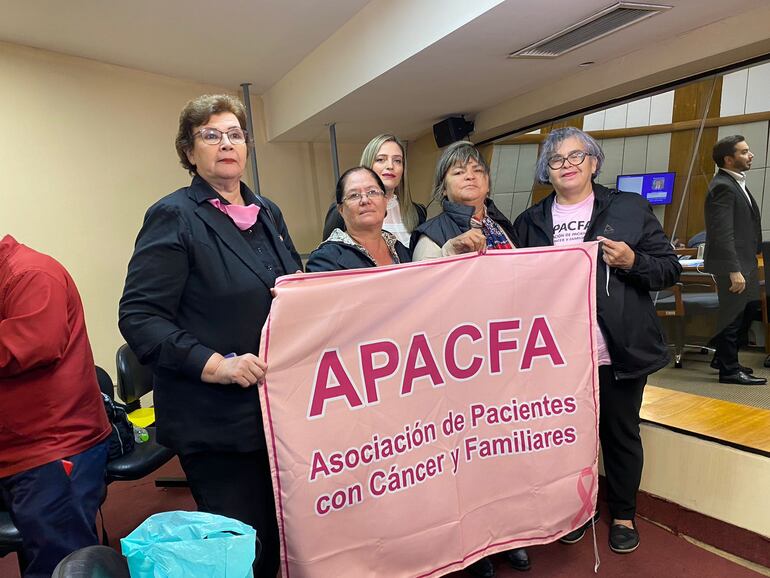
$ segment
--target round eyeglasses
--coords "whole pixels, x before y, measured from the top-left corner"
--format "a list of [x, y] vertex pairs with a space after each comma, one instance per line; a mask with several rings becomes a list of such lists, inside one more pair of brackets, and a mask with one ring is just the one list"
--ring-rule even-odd
[[355, 192], [350, 194], [343, 198], [343, 202], [350, 203], [359, 203], [364, 196], [368, 199], [371, 200], [383, 197], [385, 195], [384, 191], [377, 189], [373, 189], [368, 191], [362, 192]]
[[247, 139], [247, 131], [243, 129], [235, 127], [231, 128], [224, 132], [215, 128], [205, 127], [200, 129], [196, 132], [196, 136], [199, 135], [204, 143], [210, 145], [219, 145], [222, 141], [223, 135], [227, 135], [227, 138], [230, 144], [235, 145], [240, 145], [245, 143]]
[[568, 160], [571, 166], [577, 166], [583, 163], [586, 157], [591, 156], [595, 156], [590, 153], [581, 150], [577, 150], [569, 153], [566, 157], [559, 155], [554, 155], [548, 159], [548, 166], [553, 170], [558, 170], [562, 168]]

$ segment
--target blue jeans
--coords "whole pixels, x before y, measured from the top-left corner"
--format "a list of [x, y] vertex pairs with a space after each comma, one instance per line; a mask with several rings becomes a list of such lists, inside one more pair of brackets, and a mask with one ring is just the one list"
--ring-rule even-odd
[[23, 578], [49, 577], [60, 560], [75, 550], [99, 543], [95, 522], [97, 512], [105, 493], [105, 474], [108, 444], [108, 439], [83, 452], [67, 458], [73, 464], [71, 475], [67, 476], [61, 459], [0, 479], [0, 489], [14, 523], [22, 535], [23, 549], [22, 555], [28, 564]]

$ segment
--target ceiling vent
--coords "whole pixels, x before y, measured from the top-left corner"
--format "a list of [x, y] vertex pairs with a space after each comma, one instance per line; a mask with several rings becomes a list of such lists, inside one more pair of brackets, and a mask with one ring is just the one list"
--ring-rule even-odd
[[555, 34], [510, 54], [508, 58], [554, 58], [650, 17], [672, 8], [668, 6], [623, 2], [619, 2]]

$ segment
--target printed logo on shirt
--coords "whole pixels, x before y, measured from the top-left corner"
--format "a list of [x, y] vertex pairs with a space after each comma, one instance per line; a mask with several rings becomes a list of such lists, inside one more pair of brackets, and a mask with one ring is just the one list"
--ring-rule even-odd
[[582, 242], [590, 223], [590, 220], [570, 220], [559, 223], [555, 223], [553, 229], [554, 244], [558, 245], [562, 243], [577, 243]]
[[615, 232], [613, 228], [612, 228], [610, 224], [607, 224], [604, 230], [604, 233], [607, 234], [611, 234]]

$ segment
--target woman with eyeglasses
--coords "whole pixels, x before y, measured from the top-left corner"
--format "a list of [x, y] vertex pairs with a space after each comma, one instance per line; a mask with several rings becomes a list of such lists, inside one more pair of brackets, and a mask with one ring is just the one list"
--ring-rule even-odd
[[410, 256], [408, 249], [390, 232], [383, 229], [387, 204], [385, 186], [377, 173], [368, 167], [360, 166], [347, 170], [340, 178], [336, 187], [337, 210], [345, 225], [345, 230], [338, 228], [334, 229], [327, 238], [310, 256], [307, 263], [307, 272], [329, 271], [381, 266], [409, 262]]
[[[499, 211], [490, 197], [490, 172], [488, 164], [476, 147], [470, 141], [458, 141], [448, 146], [437, 163], [434, 179], [433, 195], [436, 200], [441, 200], [443, 212], [416, 228], [412, 237], [414, 261], [479, 251], [515, 248], [519, 244], [512, 223]], [[523, 572], [531, 567], [527, 549], [518, 548], [506, 552], [506, 557], [513, 568]], [[486, 557], [469, 566], [465, 571], [482, 578], [491, 578], [495, 573], [494, 564]]]
[[164, 197], [148, 209], [131, 258], [119, 311], [119, 327], [124, 337], [141, 362], [152, 366], [158, 441], [177, 452], [199, 510], [235, 518], [256, 528], [263, 554], [254, 563], [254, 576], [275, 578], [279, 565], [279, 541], [270, 471], [256, 384], [263, 380], [267, 366], [259, 354], [260, 331], [271, 307], [271, 290], [278, 276], [299, 270], [302, 265], [277, 204], [254, 194], [241, 180], [247, 159], [246, 111], [238, 99], [225, 95], [204, 95], [189, 102], [181, 112], [175, 146], [182, 166], [193, 176], [191, 184]]
[[[536, 169], [538, 182], [552, 184], [554, 192], [521, 214], [513, 225], [523, 248], [600, 240], [601, 265], [597, 271], [597, 338], [600, 406], [599, 431], [607, 483], [607, 501], [612, 521], [609, 537], [610, 548], [617, 553], [630, 553], [638, 547], [639, 537], [634, 521], [637, 494], [643, 467], [643, 454], [639, 426], [639, 413], [647, 376], [668, 364], [668, 351], [649, 293], [677, 283], [681, 269], [672, 247], [650, 205], [642, 196], [608, 189], [594, 182], [603, 164], [604, 153], [593, 138], [579, 129], [568, 127], [550, 132], [541, 147]], [[590, 521], [562, 537], [561, 542], [576, 543], [591, 525]]]
[[[387, 133], [375, 136], [363, 150], [359, 165], [373, 169], [381, 179], [385, 187], [387, 206], [386, 216], [382, 228], [393, 233], [402, 244], [408, 247], [411, 233], [417, 226], [425, 221], [427, 212], [424, 206], [412, 201], [407, 184], [407, 160], [405, 145], [394, 135]], [[337, 203], [333, 202], [328, 210], [323, 230], [323, 239], [327, 239], [335, 227], [345, 231], [345, 224], [339, 211]]]

